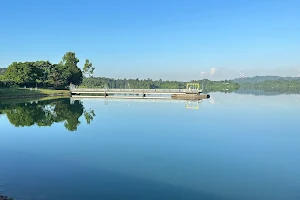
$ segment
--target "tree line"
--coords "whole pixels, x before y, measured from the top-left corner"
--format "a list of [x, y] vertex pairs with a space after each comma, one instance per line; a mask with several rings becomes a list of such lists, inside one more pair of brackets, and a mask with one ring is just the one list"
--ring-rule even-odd
[[[178, 81], [143, 79], [117, 79], [101, 77], [93, 77], [94, 68], [91, 62], [87, 58], [82, 71], [77, 65], [79, 61], [74, 52], [67, 52], [62, 58], [61, 62], [57, 64], [53, 64], [48, 61], [22, 62], [14, 62], [7, 68], [1, 68], [0, 73], [0, 87], [8, 86], [7, 87], [13, 86], [28, 87], [59, 88], [63, 89], [72, 84], [76, 85], [80, 87], [97, 88], [141, 89], [182, 89], [186, 88], [186, 82]], [[239, 88], [238, 84], [231, 81], [212, 81], [205, 79], [207, 80], [195, 80], [191, 82], [201, 83], [203, 89], [207, 91], [233, 91]]]
[[[188, 82], [180, 81], [167, 81], [169, 80], [164, 81], [160, 79], [159, 80], [145, 79], [117, 79], [101, 77], [91, 77], [87, 78], [83, 78], [83, 81], [80, 87], [93, 88], [107, 88], [130, 89], [185, 89]], [[234, 82], [230, 80], [220, 81], [213, 81], [206, 79], [201, 80], [193, 80], [189, 82], [195, 83], [199, 83], [204, 91], [233, 91], [239, 89], [239, 84]]]
[[[78, 66], [79, 60], [74, 52], [67, 52], [62, 58], [61, 62], [54, 64], [48, 61], [22, 62], [14, 62], [6, 68], [0, 68], [0, 87], [9, 87], [13, 86], [24, 87], [37, 87], [61, 89], [66, 89], [71, 83], [80, 87], [95, 88], [108, 88], [131, 89], [184, 89], [187, 82], [182, 81], [178, 81], [143, 79], [117, 79], [102, 77], [93, 77], [94, 69], [95, 69], [90, 61], [86, 59], [82, 71]], [[300, 93], [300, 78], [290, 77], [265, 76], [263, 77], [257, 77], [220, 81], [213, 81], [206, 79], [189, 81], [195, 83], [199, 83], [204, 92], [221, 91], [230, 92], [238, 90], [238, 89], [261, 90], [268, 92], [293, 93]]]
[[11, 87], [9, 86], [30, 87], [42, 87], [47, 88], [51, 87], [56, 88], [64, 88], [70, 84], [78, 85], [82, 83], [83, 76], [90, 76], [93, 72], [94, 68], [87, 58], [86, 62], [82, 71], [78, 66], [79, 60], [73, 52], [67, 52], [62, 58], [61, 62], [57, 64], [53, 64], [48, 61], [22, 62], [14, 62], [5, 69], [2, 68], [0, 71], [0, 86], [5, 87], [3, 86]]

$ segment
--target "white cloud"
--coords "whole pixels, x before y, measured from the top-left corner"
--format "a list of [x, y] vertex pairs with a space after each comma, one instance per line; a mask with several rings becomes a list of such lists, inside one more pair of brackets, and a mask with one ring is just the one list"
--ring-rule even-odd
[[216, 68], [211, 68], [210, 71], [210, 75], [213, 76], [216, 74], [217, 70]]

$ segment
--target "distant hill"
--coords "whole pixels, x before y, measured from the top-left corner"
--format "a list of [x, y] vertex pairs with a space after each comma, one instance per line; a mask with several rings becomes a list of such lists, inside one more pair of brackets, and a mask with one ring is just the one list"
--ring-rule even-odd
[[7, 68], [0, 68], [0, 75], [4, 74]]
[[233, 80], [233, 82], [240, 83], [258, 83], [266, 81], [269, 81], [284, 80], [290, 81], [295, 80], [300, 80], [300, 77], [288, 77], [272, 76], [254, 76], [256, 77], [252, 77], [238, 78]]

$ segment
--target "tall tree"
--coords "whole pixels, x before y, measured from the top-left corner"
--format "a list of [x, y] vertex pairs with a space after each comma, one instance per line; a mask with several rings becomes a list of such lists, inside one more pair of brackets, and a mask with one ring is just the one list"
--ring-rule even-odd
[[63, 56], [62, 63], [61, 63], [64, 67], [64, 71], [67, 75], [68, 73], [67, 84], [73, 83], [72, 84], [78, 85], [82, 82], [83, 74], [82, 76], [82, 72], [79, 67], [78, 69], [77, 63], [78, 65], [79, 60], [76, 56], [74, 52], [68, 52]]
[[86, 77], [92, 77], [93, 73], [94, 73], [94, 69], [95, 69], [92, 64], [93, 63], [90, 63], [89, 59], [86, 59], [83, 69], [83, 73], [84, 73]]
[[60, 64], [54, 64], [50, 71], [48, 75], [47, 83], [55, 87], [56, 88], [60, 88], [66, 85], [66, 79], [68, 78], [63, 70], [63, 66]]

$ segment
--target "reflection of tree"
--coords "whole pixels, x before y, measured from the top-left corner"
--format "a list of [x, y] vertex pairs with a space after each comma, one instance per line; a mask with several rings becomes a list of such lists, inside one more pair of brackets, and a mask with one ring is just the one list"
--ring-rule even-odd
[[60, 101], [61, 102], [57, 103], [54, 110], [57, 116], [57, 121], [55, 122], [65, 121], [64, 125], [69, 131], [73, 131], [77, 130], [77, 127], [80, 123], [79, 118], [83, 113], [84, 108], [81, 102], [79, 101], [74, 101], [73, 105], [69, 103], [69, 99], [65, 99], [65, 101], [64, 102]]
[[55, 100], [51, 100], [21, 104], [0, 105], [0, 113], [5, 114], [11, 123], [17, 127], [31, 126], [35, 124], [39, 126], [50, 126], [54, 123], [63, 122], [67, 130], [72, 131], [76, 131], [78, 126], [80, 123], [79, 118], [84, 114], [87, 124], [90, 124], [95, 114], [93, 110], [85, 111], [84, 107], [80, 101], [75, 101], [71, 104], [69, 99], [57, 99]]
[[87, 124], [88, 124], [92, 123], [90, 122], [93, 121], [93, 117], [96, 116], [93, 110], [90, 109], [89, 111], [85, 110], [84, 113], [84, 114]]

